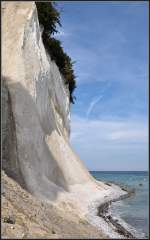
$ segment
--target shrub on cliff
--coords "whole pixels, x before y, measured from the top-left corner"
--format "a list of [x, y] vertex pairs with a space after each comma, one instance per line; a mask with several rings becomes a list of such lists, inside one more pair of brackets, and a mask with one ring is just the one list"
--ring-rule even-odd
[[76, 87], [76, 82], [73, 67], [74, 62], [71, 59], [64, 51], [63, 47], [61, 45], [61, 41], [58, 40], [53, 37], [52, 38], [52, 34], [57, 33], [57, 25], [61, 26], [60, 20], [60, 16], [59, 12], [55, 9], [54, 4], [55, 3], [49, 2], [35, 2], [37, 7], [39, 22], [39, 23], [43, 25], [44, 29], [42, 36], [44, 45], [51, 57], [56, 63], [59, 68], [60, 72], [61, 72], [65, 79], [65, 84], [68, 84], [70, 95], [70, 102], [73, 103], [75, 98], [73, 95], [73, 92]]
[[60, 27], [61, 26], [60, 19], [60, 15], [58, 11], [57, 11], [53, 5], [55, 4], [51, 2], [35, 2], [36, 4], [37, 9], [38, 13], [39, 22], [44, 26], [44, 31], [48, 33], [53, 34], [58, 32], [57, 29], [57, 23]]

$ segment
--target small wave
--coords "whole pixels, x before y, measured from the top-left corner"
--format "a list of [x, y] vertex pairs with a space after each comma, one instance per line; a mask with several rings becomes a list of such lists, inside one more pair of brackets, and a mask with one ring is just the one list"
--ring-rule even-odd
[[123, 201], [121, 199], [120, 201], [112, 202], [111, 204], [112, 208], [114, 206], [118, 206], [116, 207], [120, 206], [121, 206], [121, 207], [125, 205]]
[[111, 206], [108, 210], [107, 215], [111, 215], [112, 218], [118, 223], [122, 226], [136, 238], [138, 239], [140, 238], [144, 239], [146, 236], [146, 234], [142, 232], [142, 230], [140, 231], [135, 228], [129, 224], [122, 218], [121, 217], [120, 215], [113, 211], [112, 212]]

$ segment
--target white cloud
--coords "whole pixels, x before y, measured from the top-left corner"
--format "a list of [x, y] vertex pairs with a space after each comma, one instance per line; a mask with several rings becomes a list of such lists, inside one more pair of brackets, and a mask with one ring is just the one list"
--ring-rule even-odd
[[103, 95], [99, 95], [101, 96], [94, 97], [89, 105], [87, 112], [87, 118], [89, 116], [94, 107], [103, 97]]
[[128, 170], [142, 170], [147, 168], [148, 160], [148, 124], [146, 120], [129, 119], [124, 121], [118, 120], [115, 121], [111, 120], [107, 121], [97, 120], [82, 118], [76, 115], [72, 115], [71, 139], [71, 143], [73, 147], [79, 155], [85, 162], [88, 168], [97, 170], [103, 168], [106, 170], [113, 170], [117, 169]]
[[72, 115], [72, 135], [74, 135], [74, 141], [79, 139], [77, 138], [82, 136], [82, 141], [87, 141], [88, 136], [91, 140], [90, 142], [95, 139], [99, 140], [103, 142], [104, 140], [107, 141], [113, 142], [114, 140], [118, 140], [124, 142], [124, 141], [130, 143], [134, 142], [138, 143], [139, 142], [143, 142], [143, 143], [147, 142], [148, 134], [148, 125], [146, 121], [145, 120], [141, 120], [137, 121], [134, 119], [130, 119], [122, 121], [120, 120], [112, 121], [114, 120], [106, 120], [108, 121], [101, 120], [97, 120], [82, 118], [76, 115]]
[[118, 130], [113, 132], [109, 135], [109, 139], [114, 140], [130, 140], [137, 141], [138, 137], [139, 139], [146, 138], [147, 136], [146, 132], [145, 131], [144, 133], [142, 129], [138, 130], [133, 130], [129, 129], [131, 130], [126, 130], [118, 131]]

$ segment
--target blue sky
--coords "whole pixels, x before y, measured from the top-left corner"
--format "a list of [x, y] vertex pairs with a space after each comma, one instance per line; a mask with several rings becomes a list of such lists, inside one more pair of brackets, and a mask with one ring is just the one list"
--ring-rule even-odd
[[61, 20], [62, 26], [59, 32], [60, 33], [54, 36], [61, 40], [64, 49], [72, 59], [76, 61], [74, 68], [77, 79], [77, 87], [74, 93], [77, 99], [71, 110], [71, 144], [77, 153], [87, 166], [89, 170], [146, 170], [148, 167], [148, 6], [147, 2], [131, 2], [133, 1], [119, 2], [112, 1], [106, 2], [90, 2], [65, 2], [57, 3], [57, 7], [61, 12]]

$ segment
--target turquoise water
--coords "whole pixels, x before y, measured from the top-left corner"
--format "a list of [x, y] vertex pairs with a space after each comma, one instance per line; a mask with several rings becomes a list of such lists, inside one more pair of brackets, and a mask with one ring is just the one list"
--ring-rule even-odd
[[108, 181], [112, 181], [122, 185], [124, 185], [135, 189], [135, 195], [129, 198], [119, 201], [113, 203], [111, 207], [111, 213], [118, 216], [129, 224], [139, 232], [144, 233], [147, 238], [148, 236], [149, 213], [149, 192], [148, 183], [149, 181], [148, 172], [132, 172], [123, 172], [118, 171], [114, 172], [106, 171], [91, 171], [91, 173], [97, 180]]

